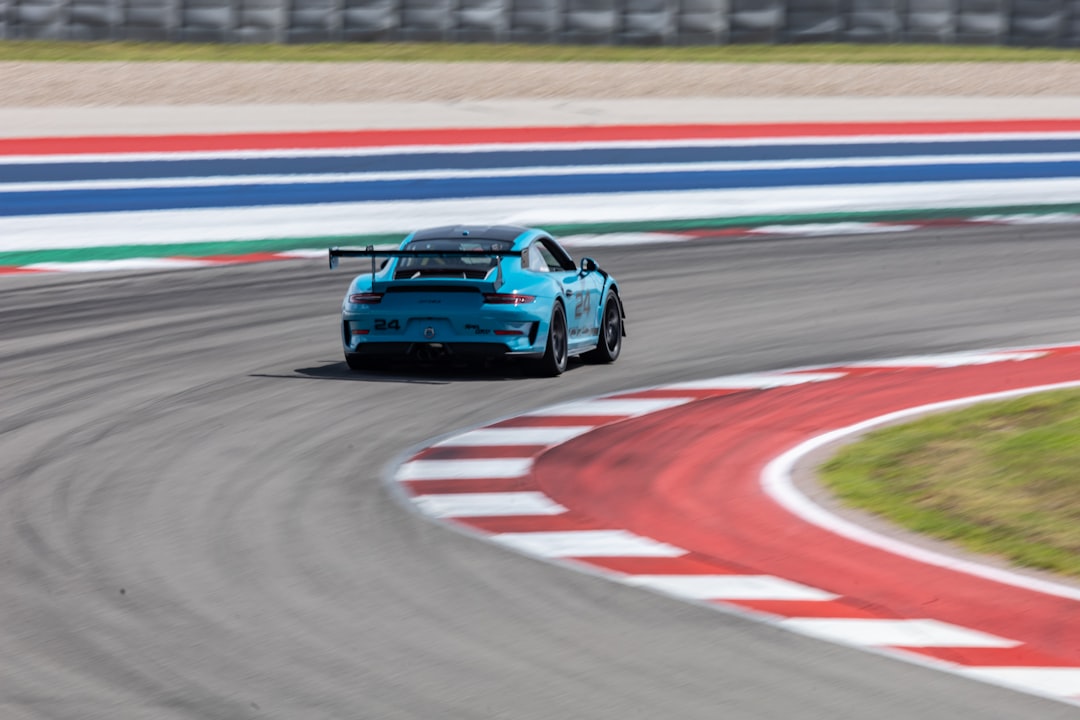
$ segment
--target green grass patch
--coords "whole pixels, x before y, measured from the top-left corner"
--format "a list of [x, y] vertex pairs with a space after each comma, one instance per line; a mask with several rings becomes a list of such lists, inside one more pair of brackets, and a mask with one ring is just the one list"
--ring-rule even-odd
[[818, 469], [825, 484], [845, 503], [878, 515], [914, 531], [956, 543], [969, 550], [1004, 558], [1019, 566], [1041, 569], [1080, 578], [1080, 390], [1063, 390], [979, 405], [960, 411], [929, 416], [913, 422], [876, 431], [844, 449]]
[[779, 45], [736, 45], [675, 47], [589, 46], [463, 43], [332, 43], [299, 45], [279, 44], [232, 44], [40, 41], [0, 40], [0, 61], [101, 61], [124, 62], [181, 61], [342, 62], [380, 61], [399, 62], [484, 62], [501, 61], [524, 62], [724, 62], [747, 63], [779, 62], [794, 63], [904, 63], [1080, 61], [1080, 49], [1028, 48], [991, 46], [811, 44]]

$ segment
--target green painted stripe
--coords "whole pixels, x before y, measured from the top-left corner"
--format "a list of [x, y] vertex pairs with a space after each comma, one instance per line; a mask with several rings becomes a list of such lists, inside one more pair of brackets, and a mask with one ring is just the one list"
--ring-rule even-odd
[[0, 252], [0, 266], [22, 266], [44, 262], [73, 262], [97, 260], [115, 260], [136, 258], [185, 257], [195, 258], [242, 255], [300, 249], [325, 248], [334, 245], [398, 244], [402, 238], [401, 234], [388, 235], [334, 236], [299, 238], [275, 238], [241, 241], [201, 242], [157, 245], [135, 245], [91, 247], [29, 251]]
[[[1034, 206], [1008, 206], [843, 213], [761, 215], [700, 219], [666, 220], [646, 222], [557, 224], [541, 225], [556, 235], [598, 234], [628, 232], [659, 232], [692, 231], [790, 224], [851, 222], [913, 222], [950, 218], [961, 219], [991, 215], [1046, 215], [1060, 213], [1080, 213], [1080, 203]], [[0, 266], [22, 266], [45, 262], [66, 262], [168, 257], [207, 257], [240, 255], [301, 249], [324, 248], [335, 245], [395, 244], [402, 239], [402, 234], [377, 234], [264, 239], [239, 241], [202, 242], [155, 245], [127, 245], [27, 251], [0, 252]]]

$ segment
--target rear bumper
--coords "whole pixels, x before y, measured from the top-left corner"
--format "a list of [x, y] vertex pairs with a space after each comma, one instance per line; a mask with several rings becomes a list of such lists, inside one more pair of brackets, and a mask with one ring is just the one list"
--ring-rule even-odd
[[485, 313], [465, 320], [461, 317], [401, 318], [387, 316], [377, 319], [354, 313], [343, 313], [341, 331], [344, 353], [361, 355], [382, 354], [410, 355], [415, 349], [425, 346], [449, 348], [452, 354], [493, 355], [519, 354], [531, 356], [538, 350], [542, 354], [546, 340], [546, 323], [519, 312]]
[[544, 351], [524, 350], [516, 350], [503, 343], [491, 342], [456, 342], [440, 343], [418, 342], [363, 342], [345, 353], [360, 357], [390, 356], [409, 357], [419, 359], [432, 359], [441, 357], [457, 358], [541, 357]]

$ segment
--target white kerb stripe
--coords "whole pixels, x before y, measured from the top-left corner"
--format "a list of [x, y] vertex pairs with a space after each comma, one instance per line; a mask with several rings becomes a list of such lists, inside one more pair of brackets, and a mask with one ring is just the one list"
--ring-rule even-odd
[[565, 247], [595, 247], [628, 246], [647, 244], [687, 242], [687, 235], [667, 233], [645, 232], [626, 232], [624, 233], [584, 234], [559, 237], [559, 243]]
[[809, 383], [828, 381], [844, 377], [847, 373], [839, 372], [807, 372], [805, 373], [770, 373], [735, 375], [692, 381], [682, 382], [666, 386], [665, 389], [682, 390], [762, 389], [791, 386]]
[[1020, 687], [1055, 696], [1080, 698], [1080, 668], [1070, 667], [981, 667], [961, 669], [962, 673], [981, 680], [996, 682], [1016, 687]]
[[26, 266], [31, 269], [47, 271], [80, 272], [100, 272], [138, 270], [175, 269], [211, 266], [216, 264], [206, 260], [182, 258], [160, 258], [148, 257], [110, 260], [97, 260], [66, 262], [48, 262], [36, 263]]
[[515, 533], [495, 534], [492, 539], [516, 550], [536, 556], [545, 557], [676, 557], [686, 554], [686, 550], [663, 543], [622, 530], [588, 530], [578, 531]]
[[996, 214], [976, 216], [968, 219], [974, 222], [1020, 225], [1036, 225], [1056, 223], [1073, 223], [1080, 219], [1080, 214], [1067, 212], [1056, 212], [1047, 214], [1031, 215], [1004, 215]]
[[398, 481], [455, 479], [511, 478], [525, 476], [531, 471], [533, 458], [483, 458], [480, 459], [416, 460], [401, 465], [395, 476]]
[[[286, 257], [305, 259], [322, 259], [327, 257], [328, 251], [324, 248], [313, 249], [303, 248], [284, 250], [276, 252], [275, 254]], [[375, 244], [373, 249], [397, 249], [398, 245]]]
[[437, 443], [438, 446], [501, 446], [528, 445], [547, 446], [560, 444], [592, 430], [594, 426], [550, 426], [540, 427], [482, 428], [448, 438]]
[[781, 625], [807, 634], [830, 640], [865, 646], [922, 647], [960, 647], [1003, 648], [1014, 647], [1022, 643], [932, 619], [895, 619], [831, 618], [794, 618], [781, 621]]
[[690, 402], [692, 398], [643, 398], [639, 399], [623, 398], [601, 398], [564, 403], [527, 413], [531, 416], [599, 416], [632, 417], [651, 413], [677, 406]]
[[674, 596], [693, 599], [738, 600], [766, 600], [825, 601], [834, 599], [839, 596], [818, 589], [775, 577], [762, 575], [638, 575], [622, 580], [628, 584], [649, 588]]
[[554, 515], [565, 513], [567, 509], [540, 492], [525, 491], [521, 492], [491, 493], [455, 493], [422, 495], [414, 497], [413, 501], [421, 512], [432, 517], [441, 518], [519, 516]]
[[838, 222], [836, 223], [813, 223], [794, 225], [774, 225], [757, 227], [751, 230], [751, 234], [776, 235], [827, 235], [902, 232], [917, 229], [918, 225], [910, 225], [857, 222]]
[[1025, 352], [976, 353], [970, 352], [920, 356], [912, 356], [876, 361], [868, 361], [851, 364], [847, 367], [877, 368], [904, 367], [927, 367], [946, 368], [973, 365], [981, 365], [1012, 361], [1022, 361], [1039, 358], [1049, 354], [1044, 351], [1029, 351]]

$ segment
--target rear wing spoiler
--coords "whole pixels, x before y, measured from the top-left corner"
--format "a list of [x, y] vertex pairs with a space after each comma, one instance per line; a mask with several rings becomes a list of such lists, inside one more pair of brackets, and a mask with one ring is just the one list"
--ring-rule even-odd
[[[396, 249], [378, 250], [370, 245], [363, 249], [344, 248], [334, 247], [329, 248], [329, 267], [332, 271], [338, 266], [340, 257], [371, 257], [371, 264], [372, 286], [374, 286], [377, 269], [376, 258], [429, 257], [438, 258], [481, 257], [501, 258], [506, 257], [521, 257], [521, 251], [507, 250], [455, 250], [408, 250]], [[496, 261], [495, 266], [496, 276], [494, 280], [495, 289], [502, 285], [502, 275], [501, 264]]]

